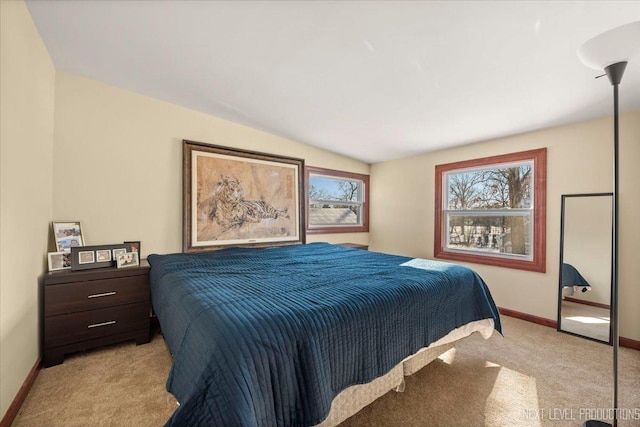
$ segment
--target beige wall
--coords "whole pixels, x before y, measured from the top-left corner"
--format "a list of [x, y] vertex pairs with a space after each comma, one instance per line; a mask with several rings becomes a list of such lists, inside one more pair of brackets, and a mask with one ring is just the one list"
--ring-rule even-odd
[[[126, 91], [75, 75], [59, 71], [56, 77], [54, 175], [54, 191], [53, 212], [56, 220], [81, 220], [87, 244], [105, 244], [140, 239], [143, 254], [177, 252], [182, 249], [182, 138], [191, 140], [301, 158], [305, 159], [308, 165], [368, 174], [370, 166], [364, 163], [184, 108]], [[368, 233], [309, 236], [308, 241], [322, 241], [368, 243]]]
[[5, 414], [28, 373], [38, 358], [38, 297], [37, 278], [45, 270], [44, 266], [52, 207], [52, 172], [55, 71], [52, 62], [24, 3], [16, 1], [0, 1], [0, 234], [0, 419]]
[[[612, 156], [613, 118], [607, 118], [559, 127], [373, 165], [371, 169], [371, 220], [370, 245], [372, 250], [429, 258], [433, 256], [434, 211], [434, 165], [543, 147], [548, 147], [547, 194], [547, 268], [544, 274], [474, 264], [470, 264], [487, 282], [498, 305], [510, 309], [550, 319], [556, 319], [557, 302], [560, 213], [561, 195], [567, 193], [608, 192], [612, 189]], [[640, 341], [640, 311], [637, 306], [640, 296], [640, 260], [637, 247], [640, 234], [638, 184], [640, 177], [640, 111], [621, 116], [620, 215], [620, 298], [621, 335]]]

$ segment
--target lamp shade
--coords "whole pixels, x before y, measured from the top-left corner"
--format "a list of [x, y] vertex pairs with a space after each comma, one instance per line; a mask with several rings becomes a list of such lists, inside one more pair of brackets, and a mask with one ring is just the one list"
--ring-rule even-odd
[[578, 50], [577, 54], [580, 60], [588, 67], [599, 70], [602, 70], [610, 65], [620, 62], [627, 61], [640, 52], [640, 21], [637, 21], [614, 28], [598, 35], [584, 43]]

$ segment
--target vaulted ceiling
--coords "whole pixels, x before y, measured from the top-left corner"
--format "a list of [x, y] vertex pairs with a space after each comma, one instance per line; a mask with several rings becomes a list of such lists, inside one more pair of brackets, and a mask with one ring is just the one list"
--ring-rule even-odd
[[[640, 19], [640, 2], [634, 1], [423, 1], [53, 1], [27, 0], [28, 6], [56, 68], [302, 142], [372, 163], [612, 114], [612, 89], [606, 79], [593, 80], [599, 73], [580, 64], [575, 51], [583, 42], [608, 29]], [[640, 58], [629, 64], [620, 91], [622, 112], [640, 109]]]

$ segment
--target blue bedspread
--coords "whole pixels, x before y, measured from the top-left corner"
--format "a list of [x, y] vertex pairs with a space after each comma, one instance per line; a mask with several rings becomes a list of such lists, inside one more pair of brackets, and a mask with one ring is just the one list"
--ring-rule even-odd
[[562, 263], [562, 278], [561, 285], [562, 287], [575, 286], [590, 286], [589, 282], [585, 279], [577, 269], [570, 264], [566, 263]]
[[263, 249], [235, 248], [196, 254], [150, 255], [152, 302], [174, 362], [166, 386], [181, 404], [167, 424], [178, 426], [312, 426], [327, 417], [333, 399], [340, 391], [353, 384], [366, 383], [387, 372], [403, 359], [442, 337], [455, 328], [475, 320], [494, 318], [497, 331], [501, 330], [498, 312], [486, 285], [474, 271], [465, 267], [442, 262], [428, 262], [429, 270], [400, 266], [411, 259], [320, 243]]

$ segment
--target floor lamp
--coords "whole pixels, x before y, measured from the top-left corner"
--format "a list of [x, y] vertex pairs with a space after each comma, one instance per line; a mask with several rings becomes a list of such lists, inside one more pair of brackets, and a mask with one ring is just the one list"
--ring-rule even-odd
[[578, 56], [585, 65], [596, 70], [604, 70], [613, 87], [614, 107], [614, 147], [613, 176], [614, 180], [613, 201], [613, 235], [612, 262], [611, 325], [613, 349], [613, 378], [614, 382], [613, 397], [613, 424], [595, 420], [589, 420], [584, 423], [584, 427], [592, 427], [617, 426], [618, 416], [618, 353], [619, 347], [618, 290], [619, 255], [618, 222], [619, 168], [619, 113], [618, 88], [629, 60], [640, 52], [640, 20], [612, 29], [593, 38], [588, 41], [578, 49]]

